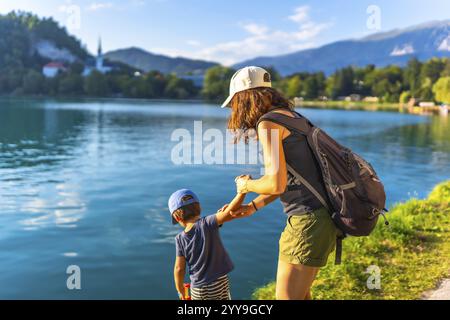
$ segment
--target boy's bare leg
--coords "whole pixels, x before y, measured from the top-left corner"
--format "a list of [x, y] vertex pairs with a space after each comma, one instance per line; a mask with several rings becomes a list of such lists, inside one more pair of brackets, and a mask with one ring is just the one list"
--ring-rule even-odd
[[311, 267], [299, 264], [292, 264], [279, 260], [278, 263], [277, 279], [276, 284], [276, 300], [304, 300], [311, 299], [310, 289], [315, 278], [318, 272], [319, 268], [315, 267]]

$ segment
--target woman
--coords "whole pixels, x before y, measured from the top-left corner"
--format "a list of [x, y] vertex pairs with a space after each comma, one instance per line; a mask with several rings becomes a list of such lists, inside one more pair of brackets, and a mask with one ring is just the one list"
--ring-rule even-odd
[[315, 196], [287, 170], [288, 165], [299, 173], [323, 195], [325, 191], [320, 170], [308, 145], [304, 136], [282, 124], [285, 121], [275, 121], [270, 118], [279, 118], [307, 126], [306, 120], [293, 111], [292, 103], [271, 87], [270, 74], [260, 67], [248, 67], [240, 70], [232, 77], [230, 85], [230, 95], [222, 106], [231, 105], [231, 115], [228, 121], [228, 127], [247, 141], [252, 132], [257, 131], [257, 136], [263, 148], [265, 175], [258, 179], [253, 180], [248, 176], [240, 176], [236, 178], [237, 191], [241, 193], [253, 192], [259, 194], [254, 200], [233, 213], [233, 215], [249, 216], [280, 197], [287, 217], [287, 223], [279, 241], [279, 254], [276, 284], [276, 299], [311, 299], [310, 289], [319, 269], [326, 264], [328, 256], [333, 251], [338, 232], [328, 212], [316, 196]]

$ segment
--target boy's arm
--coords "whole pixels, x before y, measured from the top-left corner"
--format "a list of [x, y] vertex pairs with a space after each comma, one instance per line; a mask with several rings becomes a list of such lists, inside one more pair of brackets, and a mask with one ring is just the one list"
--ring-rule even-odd
[[179, 295], [179, 296], [184, 298], [184, 279], [186, 271], [186, 262], [185, 257], [179, 256], [177, 256], [176, 259], [174, 269], [174, 277], [176, 289]]
[[232, 211], [231, 213], [234, 218], [239, 218], [246, 217], [252, 215], [258, 210], [264, 207], [269, 204], [275, 200], [280, 196], [278, 195], [260, 195], [248, 204], [244, 205], [237, 209]]
[[227, 222], [236, 218], [231, 215], [230, 212], [234, 211], [241, 207], [242, 204], [245, 198], [246, 194], [242, 194], [238, 193], [234, 198], [224, 210], [216, 214], [216, 218], [217, 222], [218, 225], [222, 225], [223, 223]]

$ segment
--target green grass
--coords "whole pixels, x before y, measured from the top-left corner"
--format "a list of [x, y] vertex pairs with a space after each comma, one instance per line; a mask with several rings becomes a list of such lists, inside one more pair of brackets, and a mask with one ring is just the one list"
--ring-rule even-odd
[[375, 102], [357, 101], [340, 101], [330, 100], [328, 101], [303, 101], [299, 103], [298, 107], [314, 108], [323, 109], [338, 109], [357, 110], [380, 111], [388, 111], [403, 112], [404, 108], [398, 103], [391, 103], [381, 102], [373, 103]]
[[[394, 206], [388, 215], [390, 226], [385, 226], [381, 217], [375, 230], [369, 237], [351, 238], [344, 240], [343, 255], [343, 263], [336, 267], [332, 254], [326, 267], [322, 268], [317, 279], [313, 285], [312, 292], [314, 299], [419, 299], [425, 291], [435, 288], [440, 279], [449, 275], [450, 265], [450, 181], [437, 185], [426, 200], [413, 199]], [[381, 271], [381, 290], [371, 290], [367, 288], [366, 281], [369, 276], [365, 271], [369, 265], [377, 265]], [[275, 299], [275, 287], [273, 282], [265, 286], [257, 289], [253, 295], [253, 299]]]

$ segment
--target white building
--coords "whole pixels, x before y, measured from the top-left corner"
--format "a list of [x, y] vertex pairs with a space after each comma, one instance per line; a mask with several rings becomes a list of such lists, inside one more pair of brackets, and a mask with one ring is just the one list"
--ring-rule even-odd
[[60, 72], [64, 72], [67, 70], [66, 69], [62, 63], [58, 62], [51, 62], [43, 66], [42, 71], [43, 75], [48, 78], [52, 78], [59, 74]]

